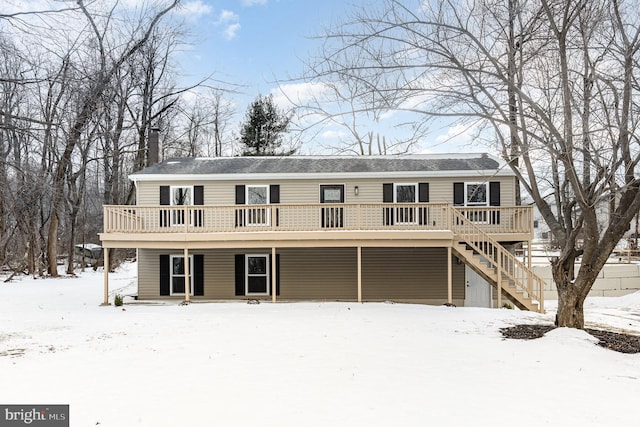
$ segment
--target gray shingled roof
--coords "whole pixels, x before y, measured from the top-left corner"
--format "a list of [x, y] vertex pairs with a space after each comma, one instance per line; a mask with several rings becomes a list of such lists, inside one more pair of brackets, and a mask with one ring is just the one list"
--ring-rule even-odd
[[136, 173], [135, 175], [176, 174], [246, 174], [321, 173], [403, 172], [414, 171], [463, 171], [482, 170], [487, 171], [500, 169], [500, 162], [495, 158], [486, 154], [454, 154], [446, 155], [433, 155], [369, 157], [365, 156], [300, 156], [278, 157], [231, 157], [209, 158], [182, 158], [170, 159]]

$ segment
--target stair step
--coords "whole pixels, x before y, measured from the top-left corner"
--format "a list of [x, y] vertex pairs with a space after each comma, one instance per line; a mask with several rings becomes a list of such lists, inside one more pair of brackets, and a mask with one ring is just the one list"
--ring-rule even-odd
[[[471, 246], [464, 241], [458, 241], [455, 246], [455, 250], [461, 258], [463, 258], [465, 263], [482, 275], [489, 281], [494, 288], [497, 288], [498, 274], [497, 268], [492, 266], [491, 263], [484, 254], [484, 250], [488, 247], [496, 247], [500, 244], [492, 241], [487, 245], [480, 245], [480, 252], [473, 250]], [[501, 287], [503, 291], [519, 308], [527, 310], [539, 311], [540, 305], [539, 301], [534, 302], [533, 297], [526, 287], [517, 286], [515, 282], [502, 276]], [[491, 258], [491, 254], [486, 256]]]

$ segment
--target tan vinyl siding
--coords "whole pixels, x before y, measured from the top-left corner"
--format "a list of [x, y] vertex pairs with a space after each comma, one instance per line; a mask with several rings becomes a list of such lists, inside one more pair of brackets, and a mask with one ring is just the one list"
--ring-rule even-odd
[[[447, 300], [446, 268], [446, 248], [362, 248], [363, 299], [368, 300]], [[356, 248], [284, 248], [277, 251], [280, 256], [280, 300], [356, 300], [357, 291]], [[212, 249], [193, 251], [189, 253], [204, 255], [204, 297], [197, 298], [224, 300], [249, 298], [235, 295], [235, 254], [270, 254], [270, 249]], [[162, 254], [183, 254], [178, 250], [139, 249], [138, 254], [138, 295], [141, 300], [159, 298], [159, 259]], [[454, 299], [464, 299], [464, 265], [457, 264], [454, 257], [453, 267]]]
[[[280, 204], [296, 204], [319, 203], [320, 191], [320, 185], [341, 184], [345, 185], [345, 203], [382, 203], [382, 184], [387, 183], [400, 183], [407, 184], [423, 182], [429, 183], [430, 202], [436, 203], [453, 202], [453, 182], [480, 182], [499, 181], [501, 185], [501, 206], [511, 206], [515, 204], [515, 179], [511, 177], [497, 177], [485, 180], [454, 176], [423, 179], [408, 178], [382, 179], [337, 179], [329, 180], [309, 179], [303, 180], [227, 181], [191, 181], [181, 182], [177, 184], [181, 186], [204, 185], [204, 204], [209, 205], [235, 205], [235, 185], [261, 185], [280, 184]], [[140, 181], [138, 185], [138, 205], [159, 205], [159, 186], [164, 185], [177, 185], [169, 181], [155, 182]], [[357, 185], [359, 189], [359, 195], [354, 195], [354, 189]]]
[[159, 272], [160, 265], [159, 258], [160, 254], [167, 253], [167, 251], [144, 249], [138, 249], [138, 297], [142, 299], [155, 298], [159, 298]]
[[[311, 299], [352, 300], [357, 298], [356, 248], [296, 248], [277, 250], [280, 257], [280, 299]], [[204, 255], [204, 298], [225, 300], [234, 299], [246, 299], [247, 296], [235, 296], [235, 254], [271, 254], [271, 249], [221, 249], [219, 250], [202, 250], [190, 252]], [[140, 299], [159, 298], [159, 259], [161, 254], [182, 254], [182, 251], [141, 249], [138, 254], [139, 260], [138, 293]]]
[[[209, 249], [205, 250], [190, 251], [190, 255], [199, 254], [204, 254], [204, 296], [195, 298], [228, 300], [237, 298], [246, 299], [245, 295], [238, 298], [235, 294], [235, 254], [239, 253], [262, 254], [271, 254], [271, 249]], [[140, 249], [138, 253], [139, 265], [138, 280], [138, 294], [141, 299], [159, 298], [159, 259], [161, 254], [176, 255], [183, 255], [183, 250], [172, 250]]]
[[356, 248], [292, 248], [279, 250], [280, 258], [280, 298], [288, 299], [357, 300], [357, 275]]
[[487, 180], [477, 179], [477, 180], [470, 177], [454, 177], [450, 178], [440, 178], [433, 180], [428, 180], [424, 182], [429, 182], [430, 202], [435, 203], [453, 203], [453, 182], [465, 182], [469, 183], [478, 182], [500, 182], [501, 206], [511, 206], [515, 205], [515, 190], [514, 185], [515, 181], [513, 177], [495, 177]]
[[[362, 248], [362, 256], [363, 300], [413, 300], [422, 299], [447, 301], [447, 275], [446, 248]], [[457, 263], [454, 256], [452, 262], [453, 284], [453, 299], [464, 299], [464, 265]]]

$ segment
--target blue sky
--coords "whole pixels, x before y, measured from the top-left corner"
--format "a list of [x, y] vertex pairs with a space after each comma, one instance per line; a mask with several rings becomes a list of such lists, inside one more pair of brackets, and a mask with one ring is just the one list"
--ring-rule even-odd
[[322, 29], [343, 14], [348, 7], [348, 3], [337, 0], [312, 1], [304, 0], [240, 0], [234, 1], [196, 0], [183, 3], [183, 10], [187, 25], [194, 39], [193, 50], [184, 53], [184, 70], [196, 78], [203, 74], [214, 73], [216, 78], [227, 82], [248, 86], [242, 91], [252, 98], [260, 94], [266, 94], [278, 86], [274, 81], [299, 76], [303, 69], [303, 61], [318, 47], [318, 41], [309, 38], [322, 33]]
[[[241, 121], [250, 102], [260, 94], [265, 95], [272, 93], [277, 102], [284, 106], [287, 98], [280, 93], [283, 88], [288, 96], [303, 99], [317, 93], [319, 88], [308, 83], [286, 81], [290, 78], [300, 77], [305, 68], [304, 62], [317, 52], [322, 42], [313, 36], [320, 36], [328, 26], [344, 21], [357, 6], [357, 1], [329, 0], [312, 1], [306, 0], [187, 0], [182, 3], [180, 11], [191, 34], [193, 45], [181, 55], [181, 65], [192, 81], [212, 73], [215, 79], [242, 86], [240, 94], [233, 96], [236, 107], [235, 121]], [[434, 125], [429, 134], [413, 151], [422, 152], [445, 152], [460, 149], [460, 145], [470, 145], [473, 130], [443, 123]], [[325, 152], [327, 146], [338, 140], [347, 141], [352, 138], [344, 127], [328, 126], [320, 130], [302, 152], [315, 154]], [[393, 125], [393, 119], [387, 119], [374, 123], [366, 123], [363, 128], [385, 136], [388, 140], [405, 137]], [[404, 122], [406, 118], [395, 117], [396, 121]]]

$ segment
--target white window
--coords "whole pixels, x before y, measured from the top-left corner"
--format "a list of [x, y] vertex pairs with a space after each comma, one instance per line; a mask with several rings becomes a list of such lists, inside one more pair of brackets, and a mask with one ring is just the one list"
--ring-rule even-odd
[[269, 295], [269, 259], [268, 255], [246, 255], [246, 274], [245, 287], [246, 285], [245, 294], [248, 295]]
[[[487, 183], [465, 183], [465, 206], [470, 208], [479, 207], [485, 207], [489, 205], [489, 187]], [[481, 224], [487, 224], [490, 216], [488, 211], [483, 209], [469, 209], [466, 213], [467, 218], [471, 219], [474, 223]]]
[[[171, 255], [170, 260], [170, 285], [171, 295], [185, 295], [185, 286], [186, 282], [185, 277], [185, 267], [184, 256], [178, 255]], [[194, 291], [193, 272], [193, 257], [189, 256], [189, 280], [190, 295], [193, 295]]]
[[[254, 186], [248, 185], [246, 188], [246, 195], [247, 205], [265, 205], [269, 204], [269, 186], [265, 185]], [[269, 225], [269, 209], [260, 207], [256, 208], [247, 208], [247, 225]]]
[[[394, 203], [417, 203], [417, 183], [411, 183], [409, 184], [394, 184]], [[412, 206], [401, 206], [395, 208], [396, 224], [416, 224], [416, 208]]]
[[[193, 205], [193, 187], [189, 186], [171, 186], [171, 193], [170, 204], [173, 206], [189, 206]], [[185, 225], [185, 210], [172, 210], [172, 225], [178, 226]]]
[[417, 200], [417, 184], [394, 184], [394, 202], [399, 203], [415, 203]]
[[489, 196], [488, 187], [487, 183], [465, 183], [465, 206], [487, 206], [489, 201]]

